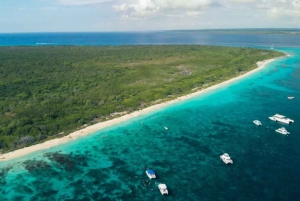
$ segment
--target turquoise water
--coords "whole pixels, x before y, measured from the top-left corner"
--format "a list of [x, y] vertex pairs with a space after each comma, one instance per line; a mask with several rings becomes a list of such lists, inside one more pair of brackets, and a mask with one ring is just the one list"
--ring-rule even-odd
[[[0, 200], [124, 200], [137, 201], [174, 200], [178, 201], [197, 200], [234, 200], [238, 201], [247, 200], [263, 201], [272, 200], [298, 200], [300, 195], [300, 131], [300, 113], [299, 109], [300, 93], [300, 49], [294, 48], [283, 48], [279, 50], [289, 53], [293, 56], [275, 61], [266, 68], [244, 79], [197, 97], [176, 104], [103, 130], [63, 145], [55, 147], [20, 158], [0, 164], [1, 175], [0, 180]], [[295, 124], [285, 125], [268, 120], [268, 117], [276, 113], [283, 114], [295, 120]], [[228, 152], [234, 161], [234, 165], [225, 165], [218, 157], [224, 152]], [[166, 183], [169, 190], [169, 196], [162, 196], [157, 187], [157, 183]], [[145, 173], [147, 167], [152, 168], [156, 173], [158, 178], [154, 180], [149, 180]], [[274, 130], [284, 125], [291, 133], [288, 137], [277, 133]], [[258, 118], [262, 123], [263, 127], [257, 127], [251, 122]], [[288, 100], [286, 96], [295, 96], [294, 100]], [[169, 130], [165, 131], [164, 126], [168, 126]]]

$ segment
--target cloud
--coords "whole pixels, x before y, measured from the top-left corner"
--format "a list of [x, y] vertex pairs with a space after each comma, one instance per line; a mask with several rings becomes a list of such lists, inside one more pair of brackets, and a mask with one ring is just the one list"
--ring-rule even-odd
[[125, 3], [113, 5], [114, 10], [118, 13], [120, 13], [127, 18], [134, 17], [144, 17], [156, 15], [164, 16], [168, 17], [182, 15], [186, 14], [188, 16], [194, 16], [199, 15], [201, 10], [208, 8], [217, 0], [191, 0], [187, 1], [179, 0], [134, 0], [132, 1], [128, 1]]
[[193, 9], [191, 10], [197, 9], [201, 9], [209, 7], [214, 1], [212, 0], [191, 0], [187, 1], [181, 0], [153, 0], [153, 3], [162, 8], [167, 9]]
[[268, 17], [275, 19], [280, 18], [300, 18], [300, 10], [293, 10], [287, 9], [280, 7], [275, 7], [271, 9], [268, 12]]
[[111, 2], [114, 0], [59, 0], [59, 3], [65, 5], [78, 6], [82, 5], [97, 4], [102, 3]]
[[229, 2], [240, 3], [253, 3], [257, 1], [258, 0], [229, 0]]
[[300, 16], [300, 0], [227, 0], [227, 4], [225, 5], [235, 4], [237, 3], [242, 6], [247, 6], [243, 8], [248, 8], [248, 9], [253, 11], [264, 12], [270, 19], [287, 18], [299, 18]]
[[153, 14], [157, 12], [160, 8], [154, 4], [151, 0], [140, 0], [138, 4], [125, 4], [125, 3], [118, 5], [113, 5], [113, 7], [116, 12], [123, 13], [123, 18], [129, 18], [129, 16], [137, 17], [138, 16], [148, 16]]
[[292, 4], [293, 6], [296, 10], [300, 10], [300, 0], [293, 0]]
[[275, 1], [270, 7], [268, 11], [268, 17], [272, 19], [281, 18], [300, 18], [300, 0], [294, 0], [290, 1], [282, 0], [277, 0], [279, 1]]

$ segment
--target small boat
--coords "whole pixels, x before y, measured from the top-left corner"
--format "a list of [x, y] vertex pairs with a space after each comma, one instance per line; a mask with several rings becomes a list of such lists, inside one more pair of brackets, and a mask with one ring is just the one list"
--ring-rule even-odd
[[273, 43], [270, 48], [272, 51], [274, 48]]
[[252, 122], [258, 126], [261, 126], [263, 124], [258, 120], [255, 120]]
[[292, 96], [288, 97], [287, 98], [291, 100], [292, 99], [294, 99], [294, 97], [290, 97]]
[[168, 194], [168, 192], [166, 184], [159, 184], [158, 187], [162, 195], [166, 194], [167, 196]]
[[224, 160], [222, 161], [226, 164], [230, 164], [228, 163], [233, 164], [233, 162], [228, 153], [224, 153], [224, 154], [220, 156], [221, 160]]
[[168, 127], [165, 126], [164, 129], [167, 130], [168, 130]]
[[288, 118], [284, 116], [279, 114], [275, 114], [274, 116], [268, 118], [274, 121], [276, 121], [288, 124], [290, 123], [294, 123], [294, 120]]
[[153, 170], [149, 169], [147, 169], [146, 172], [147, 176], [151, 179], [157, 178], [156, 177], [156, 176]]
[[289, 132], [283, 127], [280, 128], [276, 130], [275, 131], [282, 134], [287, 135], [291, 133]]

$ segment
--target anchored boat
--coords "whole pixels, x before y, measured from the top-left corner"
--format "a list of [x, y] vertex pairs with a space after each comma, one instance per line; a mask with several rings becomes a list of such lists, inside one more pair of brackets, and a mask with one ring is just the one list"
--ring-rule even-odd
[[149, 169], [147, 169], [146, 172], [147, 176], [151, 179], [157, 178], [156, 177], [156, 176], [153, 170]]
[[258, 126], [261, 126], [263, 124], [258, 120], [255, 120], [252, 122]]
[[158, 187], [162, 195], [166, 194], [167, 196], [168, 194], [168, 192], [166, 184], [159, 184]]
[[283, 127], [281, 128], [275, 130], [275, 131], [282, 134], [287, 135], [291, 133], [289, 132]]
[[224, 153], [224, 154], [220, 156], [221, 160], [224, 160], [222, 161], [226, 164], [233, 164], [233, 161], [230, 157], [228, 153]]
[[294, 123], [294, 120], [288, 118], [284, 116], [279, 114], [275, 114], [274, 116], [268, 118], [274, 121], [276, 121], [288, 124], [290, 123]]

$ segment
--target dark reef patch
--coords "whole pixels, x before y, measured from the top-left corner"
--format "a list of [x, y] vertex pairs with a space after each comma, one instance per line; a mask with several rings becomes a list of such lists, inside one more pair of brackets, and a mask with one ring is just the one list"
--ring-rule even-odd
[[80, 166], [88, 166], [86, 157], [82, 155], [78, 155], [80, 154], [74, 156], [71, 152], [71, 154], [64, 154], [56, 152], [54, 153], [46, 153], [45, 156], [54, 163], [59, 165], [59, 167], [64, 169], [67, 171], [71, 171]]
[[43, 170], [41, 171], [49, 170], [51, 167], [47, 162], [39, 160], [28, 160], [23, 163], [23, 164], [25, 168], [28, 172], [32, 173], [36, 171], [40, 171]]

